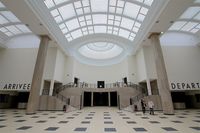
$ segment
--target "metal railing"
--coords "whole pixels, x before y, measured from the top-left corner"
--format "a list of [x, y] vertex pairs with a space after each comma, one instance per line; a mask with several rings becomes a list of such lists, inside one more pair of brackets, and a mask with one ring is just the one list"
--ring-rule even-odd
[[141, 93], [131, 98], [132, 102], [132, 104], [133, 104], [139, 101], [146, 96], [148, 95], [145, 93]]
[[70, 99], [60, 94], [56, 94], [55, 97], [59, 99], [66, 104], [69, 105], [69, 101]]
[[43, 89], [42, 91], [42, 95], [49, 95], [49, 89]]
[[[77, 84], [73, 84], [75, 83], [71, 82], [65, 85], [59, 86], [59, 87], [55, 89], [55, 93], [56, 93], [55, 95], [64, 90], [67, 88], [73, 88], [71, 87], [80, 88], [98, 88], [98, 87], [97, 84], [88, 83], [84, 82], [80, 82]], [[109, 88], [107, 89], [112, 88], [118, 88], [125, 87], [129, 87], [133, 88], [137, 90], [143, 91], [144, 89], [143, 87], [137, 84], [135, 84], [131, 82], [129, 82], [126, 84], [122, 82], [116, 82], [114, 83], [108, 83], [104, 85], [106, 86], [102, 87], [103, 88]], [[101, 89], [101, 87], [99, 88], [100, 89]]]

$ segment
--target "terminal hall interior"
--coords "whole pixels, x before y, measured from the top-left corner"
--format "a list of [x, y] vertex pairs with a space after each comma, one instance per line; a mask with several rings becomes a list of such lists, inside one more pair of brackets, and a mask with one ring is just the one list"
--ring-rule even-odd
[[[122, 133], [123, 132], [147, 132], [151, 133], [160, 132], [164, 133], [174, 131], [184, 133], [195, 133], [200, 131], [200, 43], [200, 0], [0, 0], [0, 132], [10, 133], [23, 132], [46, 132], [51, 131], [63, 133], [66, 132], [72, 133], [81, 132], [95, 133], [110, 132]], [[149, 102], [153, 103], [154, 116], [149, 114], [150, 109]], [[143, 109], [141, 101], [144, 101], [145, 106]]]

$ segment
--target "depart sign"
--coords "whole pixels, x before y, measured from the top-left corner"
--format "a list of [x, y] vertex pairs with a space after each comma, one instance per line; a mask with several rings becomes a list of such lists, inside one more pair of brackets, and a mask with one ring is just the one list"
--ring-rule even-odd
[[198, 82], [194, 83], [171, 83], [171, 90], [200, 90], [200, 83]]
[[31, 84], [29, 83], [19, 83], [15, 84], [17, 83], [13, 83], [3, 84], [1, 82], [0, 86], [0, 90], [11, 91], [29, 91], [31, 88]]

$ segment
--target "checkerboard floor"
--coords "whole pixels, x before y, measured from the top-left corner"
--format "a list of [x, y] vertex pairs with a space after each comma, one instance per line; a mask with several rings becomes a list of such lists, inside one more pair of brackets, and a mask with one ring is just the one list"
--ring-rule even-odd
[[147, 114], [143, 115], [142, 112], [133, 113], [116, 109], [118, 108], [100, 107], [89, 107], [77, 111], [66, 113], [59, 111], [39, 111], [34, 115], [26, 115], [24, 110], [8, 110], [0, 109], [0, 132], [3, 133], [47, 133], [51, 132], [68, 133], [113, 133], [136, 133], [140, 132], [153, 133], [167, 133], [171, 132], [180, 133], [200, 133], [200, 110], [176, 110], [175, 115], [165, 115], [161, 112], [155, 112], [155, 115], [151, 115]]

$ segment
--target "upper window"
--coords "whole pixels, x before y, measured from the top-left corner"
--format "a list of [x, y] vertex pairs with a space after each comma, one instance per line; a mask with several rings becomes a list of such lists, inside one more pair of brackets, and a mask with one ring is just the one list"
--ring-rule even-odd
[[169, 31], [179, 31], [183, 32], [194, 33], [194, 34], [198, 32], [200, 29], [200, 5], [199, 7], [200, 0], [197, 0], [195, 1], [193, 6], [188, 8], [180, 17], [169, 29]]
[[58, 25], [68, 41], [71, 41], [77, 38], [90, 34], [97, 34], [102, 33], [116, 35], [133, 41], [141, 27], [144, 20], [154, 0], [128, 0], [130, 1], [122, 0], [75, 0], [77, 1], [69, 0], [43, 0]]
[[1, 32], [5, 35], [9, 37], [16, 35], [25, 33], [29, 33], [31, 32], [27, 26], [22, 23], [21, 22], [14, 14], [10, 11], [0, 2], [0, 10], [1, 8], [0, 13], [0, 32]]

